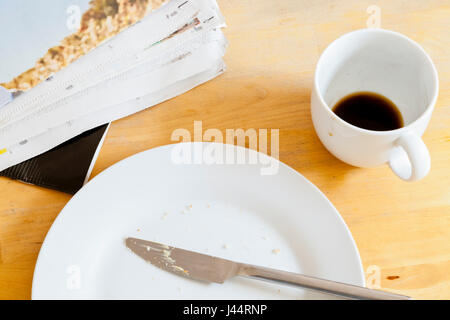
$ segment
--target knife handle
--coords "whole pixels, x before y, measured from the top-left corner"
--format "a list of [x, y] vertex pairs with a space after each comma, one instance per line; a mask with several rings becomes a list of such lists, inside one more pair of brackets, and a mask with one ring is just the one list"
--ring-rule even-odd
[[318, 278], [279, 270], [251, 265], [245, 264], [240, 264], [238, 275], [263, 280], [267, 280], [283, 284], [296, 286], [322, 292], [329, 294], [336, 295], [352, 299], [373, 300], [411, 300], [410, 297], [382, 291], [328, 280]]

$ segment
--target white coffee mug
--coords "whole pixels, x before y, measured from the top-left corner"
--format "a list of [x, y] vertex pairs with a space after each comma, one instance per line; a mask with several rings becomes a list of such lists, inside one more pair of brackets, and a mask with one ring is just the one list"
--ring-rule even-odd
[[[311, 100], [312, 119], [317, 133], [321, 141], [328, 150], [339, 159], [349, 164], [360, 167], [373, 167], [388, 163], [396, 175], [407, 181], [419, 180], [427, 175], [430, 169], [430, 156], [427, 148], [421, 138], [428, 124], [438, 96], [438, 77], [436, 69], [428, 54], [416, 43], [405, 36], [395, 32], [379, 29], [363, 29], [346, 34], [331, 43], [322, 54], [317, 64]], [[375, 131], [363, 129], [348, 123], [337, 116], [332, 110], [333, 106], [342, 98], [352, 93], [365, 91], [375, 92], [389, 98], [398, 108], [404, 120], [404, 127], [388, 131]]]

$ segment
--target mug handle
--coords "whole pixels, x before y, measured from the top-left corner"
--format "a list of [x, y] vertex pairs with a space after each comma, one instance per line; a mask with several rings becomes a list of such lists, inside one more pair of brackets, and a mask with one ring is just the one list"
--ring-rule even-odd
[[421, 138], [417, 134], [409, 132], [403, 135], [394, 142], [395, 146], [389, 158], [389, 165], [392, 170], [397, 176], [406, 181], [416, 181], [425, 177], [428, 173], [430, 169], [430, 165], [431, 161], [429, 151]]

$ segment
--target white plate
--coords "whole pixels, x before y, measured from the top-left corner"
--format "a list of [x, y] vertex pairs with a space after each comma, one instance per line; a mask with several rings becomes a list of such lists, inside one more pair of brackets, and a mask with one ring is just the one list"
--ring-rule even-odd
[[[277, 299], [329, 297], [307, 291], [241, 278], [234, 279], [224, 284], [205, 284], [173, 275], [148, 264], [125, 247], [124, 238], [132, 236], [248, 263], [281, 269], [364, 286], [364, 275], [358, 251], [347, 227], [335, 208], [315, 186], [294, 170], [279, 162], [278, 174], [261, 176], [261, 169], [268, 164], [175, 164], [172, 157], [173, 145], [152, 149], [123, 160], [98, 175], [73, 197], [59, 215], [48, 233], [39, 255], [34, 274], [32, 294], [33, 299]], [[267, 156], [238, 147], [229, 147], [227, 149], [257, 155], [263, 160], [268, 160]], [[205, 144], [182, 144], [188, 147], [205, 148]]]

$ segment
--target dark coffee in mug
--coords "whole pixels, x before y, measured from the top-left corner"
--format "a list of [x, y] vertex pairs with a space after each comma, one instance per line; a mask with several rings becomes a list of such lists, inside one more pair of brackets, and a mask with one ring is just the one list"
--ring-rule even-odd
[[357, 92], [346, 96], [340, 100], [338, 102], [332, 109], [335, 114], [343, 120], [353, 125], [364, 129], [376, 131], [386, 131], [398, 129], [404, 126], [402, 115], [394, 103], [389, 99], [382, 95], [371, 92]]

